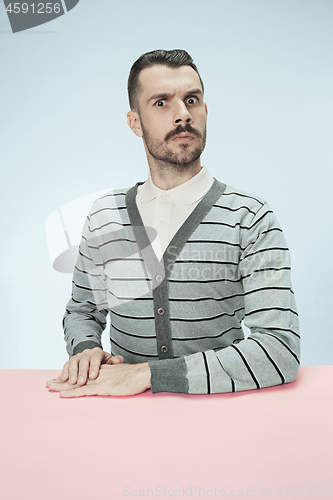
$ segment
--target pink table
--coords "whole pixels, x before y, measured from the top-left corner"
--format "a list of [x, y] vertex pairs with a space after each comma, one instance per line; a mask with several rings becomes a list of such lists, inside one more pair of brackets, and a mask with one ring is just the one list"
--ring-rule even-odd
[[61, 371], [47, 370], [0, 370], [2, 395], [0, 459], [0, 498], [4, 500], [84, 500], [137, 498], [220, 498], [231, 497], [284, 499], [307, 498], [333, 499], [333, 389], [333, 366], [301, 367], [298, 379], [292, 384], [271, 388], [233, 394], [193, 395], [162, 393], [153, 395], [150, 390], [140, 395], [128, 397], [88, 397], [62, 400], [57, 393], [49, 391], [45, 386], [45, 381], [58, 375]]

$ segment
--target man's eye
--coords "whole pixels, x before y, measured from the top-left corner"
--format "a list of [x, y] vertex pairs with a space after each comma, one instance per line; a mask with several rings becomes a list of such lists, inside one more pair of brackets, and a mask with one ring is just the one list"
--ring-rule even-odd
[[190, 104], [195, 104], [197, 101], [198, 103], [198, 101], [197, 97], [193, 96], [188, 98], [187, 99], [187, 103]]
[[161, 107], [165, 106], [166, 102], [166, 100], [162, 99], [158, 101], [154, 104], [156, 105], [154, 106]]

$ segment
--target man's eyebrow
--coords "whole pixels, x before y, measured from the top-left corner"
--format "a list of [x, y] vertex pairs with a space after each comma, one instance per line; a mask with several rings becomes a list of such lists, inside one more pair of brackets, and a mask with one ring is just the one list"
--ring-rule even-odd
[[186, 93], [186, 95], [199, 94], [201, 94], [202, 96], [203, 92], [200, 88], [196, 88], [196, 89], [190, 91]]
[[[163, 99], [168, 98], [173, 96], [173, 94], [164, 92], [165, 93], [158, 93], [153, 95], [148, 99], [147, 103], [148, 103], [152, 100], [159, 99]], [[195, 94], [203, 94], [202, 90], [200, 88], [196, 88], [187, 92], [186, 91], [186, 96], [187, 96]]]
[[151, 101], [151, 100], [167, 98], [172, 97], [172, 94], [170, 93], [158, 93], [153, 95], [148, 99], [147, 103]]

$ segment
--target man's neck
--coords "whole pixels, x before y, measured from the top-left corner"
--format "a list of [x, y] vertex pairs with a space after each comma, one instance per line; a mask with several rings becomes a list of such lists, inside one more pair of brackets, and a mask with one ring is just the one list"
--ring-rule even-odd
[[193, 163], [186, 165], [177, 165], [164, 162], [163, 161], [163, 165], [158, 163], [149, 161], [149, 165], [151, 177], [154, 184], [161, 189], [166, 190], [174, 188], [186, 182], [199, 173], [202, 167], [201, 168], [200, 158]]

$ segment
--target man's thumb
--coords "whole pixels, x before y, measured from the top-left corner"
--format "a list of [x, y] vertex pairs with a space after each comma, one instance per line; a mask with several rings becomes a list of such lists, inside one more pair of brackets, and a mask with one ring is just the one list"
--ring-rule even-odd
[[111, 361], [112, 364], [119, 364], [124, 362], [124, 358], [120, 355], [115, 355], [117, 356], [112, 356]]

